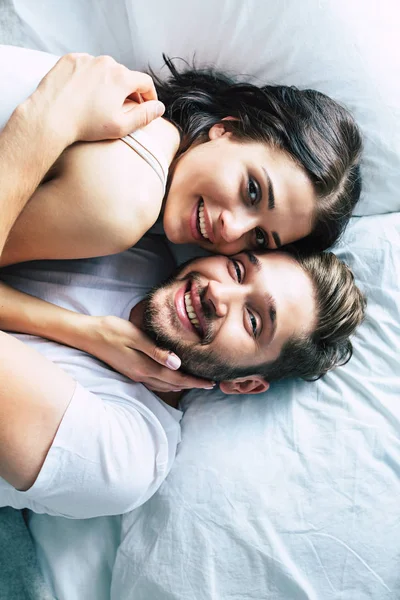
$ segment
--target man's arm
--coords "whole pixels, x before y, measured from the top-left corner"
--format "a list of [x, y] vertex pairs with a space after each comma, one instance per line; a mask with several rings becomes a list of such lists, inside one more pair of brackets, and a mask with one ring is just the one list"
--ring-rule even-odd
[[48, 170], [66, 146], [62, 137], [52, 130], [50, 125], [46, 119], [40, 120], [40, 111], [36, 110], [34, 100], [30, 99], [15, 110], [0, 136], [0, 254], [3, 249], [8, 235], [16, 219]]
[[18, 340], [0, 331], [0, 363], [1, 367], [0, 386], [0, 476], [18, 489], [26, 490], [33, 484], [39, 473], [75, 389], [76, 382], [57, 366]]
[[[15, 110], [0, 136], [0, 254], [3, 249], [10, 230], [27, 202], [51, 166], [67, 146], [79, 140], [86, 141], [117, 138], [147, 124], [163, 112], [163, 105], [158, 102], [153, 82], [149, 75], [130, 71], [109, 57], [95, 57], [74, 54], [63, 57], [46, 76], [32, 95]], [[145, 102], [139, 105], [129, 102], [129, 95]]]

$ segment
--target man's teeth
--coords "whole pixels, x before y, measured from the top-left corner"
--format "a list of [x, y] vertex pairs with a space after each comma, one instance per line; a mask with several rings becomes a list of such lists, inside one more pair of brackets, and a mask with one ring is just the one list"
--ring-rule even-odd
[[204, 202], [202, 199], [199, 203], [198, 216], [199, 228], [201, 233], [204, 238], [209, 239], [206, 228], [204, 214]]
[[196, 318], [196, 314], [193, 308], [190, 295], [190, 292], [186, 292], [184, 296], [186, 309], [190, 321], [198, 331], [199, 329], [200, 331], [200, 327], [198, 319]]

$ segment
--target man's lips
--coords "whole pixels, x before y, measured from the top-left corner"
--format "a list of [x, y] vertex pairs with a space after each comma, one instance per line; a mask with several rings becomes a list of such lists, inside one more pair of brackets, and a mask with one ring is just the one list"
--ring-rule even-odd
[[206, 320], [204, 316], [202, 305], [199, 292], [198, 285], [195, 281], [193, 281], [190, 290], [190, 294], [192, 305], [199, 323], [201, 331], [200, 335], [203, 339], [207, 330], [207, 325]]
[[[197, 338], [201, 337], [200, 333], [191, 322], [188, 316], [185, 303], [185, 294], [190, 290], [191, 286], [191, 282], [185, 281], [180, 287], [177, 292], [175, 296], [174, 303], [176, 310], [177, 315], [181, 323], [186, 330], [195, 334]], [[200, 323], [202, 323], [198, 317], [198, 312], [195, 308], [196, 315]], [[192, 298], [192, 304], [194, 308], [194, 306]], [[200, 324], [202, 331], [204, 330]]]

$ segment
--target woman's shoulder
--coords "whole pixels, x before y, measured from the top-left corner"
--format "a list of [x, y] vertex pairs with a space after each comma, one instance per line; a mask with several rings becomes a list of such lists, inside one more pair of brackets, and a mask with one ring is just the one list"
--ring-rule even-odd
[[118, 226], [129, 231], [132, 236], [137, 229], [138, 240], [155, 222], [160, 212], [164, 193], [164, 187], [158, 175], [152, 166], [122, 140], [113, 140], [91, 143], [82, 143], [74, 145], [65, 152], [58, 168], [58, 174], [66, 183], [70, 182], [75, 190], [81, 189], [87, 201], [95, 202], [97, 209]]

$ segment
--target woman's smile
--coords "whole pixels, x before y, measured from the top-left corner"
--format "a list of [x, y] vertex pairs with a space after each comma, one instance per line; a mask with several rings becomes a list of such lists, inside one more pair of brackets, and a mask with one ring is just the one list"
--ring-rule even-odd
[[244, 249], [273, 249], [306, 236], [312, 231], [316, 201], [315, 192], [305, 172], [285, 153], [260, 142], [238, 142], [222, 128], [215, 126], [210, 132], [210, 139], [184, 153], [175, 165], [164, 208], [164, 231], [172, 243], [195, 243], [211, 251], [226, 254], [233, 254]]

